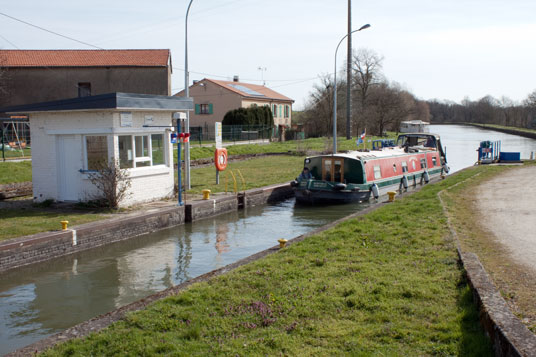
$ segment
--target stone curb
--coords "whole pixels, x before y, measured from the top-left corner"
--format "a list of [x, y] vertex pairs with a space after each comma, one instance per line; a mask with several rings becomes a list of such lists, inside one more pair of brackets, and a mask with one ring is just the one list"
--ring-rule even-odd
[[500, 356], [536, 356], [536, 337], [510, 310], [505, 301], [495, 287], [475, 253], [463, 253], [458, 251], [461, 260], [466, 271], [468, 281], [472, 289], [474, 299], [480, 312], [480, 321], [492, 343], [495, 355]]

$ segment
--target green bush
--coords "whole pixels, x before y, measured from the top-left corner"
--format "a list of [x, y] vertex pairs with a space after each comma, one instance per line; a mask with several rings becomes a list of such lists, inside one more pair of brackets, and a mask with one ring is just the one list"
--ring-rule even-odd
[[221, 125], [262, 125], [271, 127], [274, 124], [272, 112], [268, 106], [253, 106], [248, 108], [240, 108], [228, 111], [225, 115]]

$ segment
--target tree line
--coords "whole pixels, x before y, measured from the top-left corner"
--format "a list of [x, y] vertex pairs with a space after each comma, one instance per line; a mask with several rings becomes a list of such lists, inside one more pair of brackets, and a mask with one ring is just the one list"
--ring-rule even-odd
[[467, 98], [463, 100], [460, 104], [454, 102], [433, 100], [428, 102], [430, 110], [432, 123], [438, 124], [445, 123], [468, 123], [491, 124], [536, 129], [536, 89], [521, 102], [517, 103], [509, 98], [504, 96], [499, 99], [490, 96], [486, 96], [476, 101], [472, 101]]
[[[352, 135], [356, 136], [366, 128], [368, 133], [381, 136], [387, 130], [398, 132], [401, 122], [408, 120], [420, 120], [436, 124], [445, 123], [471, 123], [494, 124], [524, 128], [536, 128], [536, 90], [529, 94], [526, 99], [518, 103], [504, 96], [499, 99], [487, 96], [475, 101], [464, 99], [460, 104], [450, 101], [431, 100], [425, 101], [417, 99], [413, 94], [395, 82], [389, 81], [382, 72], [383, 57], [370, 49], [360, 49], [353, 52], [351, 71], [351, 100], [352, 112], [351, 117]], [[334, 84], [332, 74], [320, 75], [320, 83], [315, 85], [309, 96], [305, 111], [298, 116], [308, 136], [330, 136], [333, 131], [333, 122]], [[340, 135], [346, 132], [346, 75], [342, 75], [337, 81], [337, 131]]]
[[[368, 134], [381, 135], [387, 130], [398, 131], [401, 122], [407, 120], [417, 120], [430, 121], [430, 112], [427, 103], [418, 99], [411, 93], [395, 82], [391, 82], [385, 78], [382, 72], [383, 57], [371, 50], [365, 49], [360, 49], [353, 52], [351, 71], [351, 101], [352, 111], [351, 118], [352, 136], [358, 135], [366, 128]], [[320, 77], [321, 83], [314, 86], [307, 103], [306, 108], [300, 119], [308, 136], [325, 136], [332, 133], [333, 123], [334, 84], [332, 75], [325, 74]], [[346, 124], [346, 90], [347, 86], [346, 75], [337, 80], [337, 132], [340, 134], [345, 132]]]

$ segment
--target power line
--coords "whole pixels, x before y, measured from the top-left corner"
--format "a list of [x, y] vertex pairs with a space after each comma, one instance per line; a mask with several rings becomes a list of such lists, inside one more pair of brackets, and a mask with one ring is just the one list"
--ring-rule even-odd
[[103, 49], [103, 48], [84, 42], [65, 35], [60, 34], [56, 32], [52, 31], [25, 21], [14, 17], [4, 13], [0, 12], [0, 15], [2, 15], [11, 19], [22, 23], [27, 25], [41, 30], [61, 37], [80, 43], [85, 45], [88, 46], [99, 49]]
[[13, 47], [17, 49], [20, 49], [17, 46], [6, 38], [4, 36], [0, 35], [1, 38], [7, 42]]

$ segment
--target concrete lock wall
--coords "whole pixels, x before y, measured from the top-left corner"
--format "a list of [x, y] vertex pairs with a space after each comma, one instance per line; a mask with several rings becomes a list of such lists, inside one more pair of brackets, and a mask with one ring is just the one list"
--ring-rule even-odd
[[216, 196], [212, 199], [191, 201], [180, 207], [172, 203], [162, 208], [154, 208], [147, 211], [128, 214], [124, 216], [71, 227], [67, 230], [63, 231], [46, 232], [10, 240], [0, 243], [0, 272], [66, 255], [142, 235], [188, 222], [192, 222], [224, 213], [234, 211], [244, 206], [248, 207], [277, 201], [293, 196], [293, 191], [289, 184], [280, 184], [252, 190], [237, 194]]

